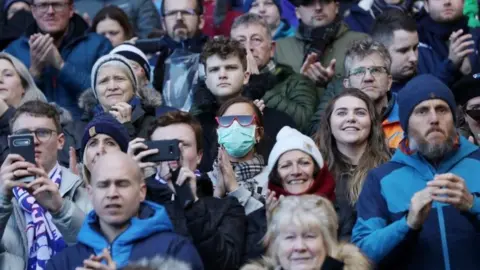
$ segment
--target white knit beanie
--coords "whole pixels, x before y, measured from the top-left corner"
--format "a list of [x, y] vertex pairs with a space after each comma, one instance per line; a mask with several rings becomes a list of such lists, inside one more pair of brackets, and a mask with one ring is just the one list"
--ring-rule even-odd
[[99, 58], [95, 63], [92, 69], [91, 76], [91, 87], [96, 98], [98, 99], [96, 88], [97, 78], [98, 72], [101, 67], [106, 64], [113, 65], [120, 68], [125, 71], [126, 74], [130, 81], [131, 81], [134, 93], [136, 94], [138, 89], [138, 84], [137, 79], [132, 66], [131, 66], [126, 58], [120, 55], [114, 54], [108, 54]]
[[148, 81], [152, 80], [151, 79], [150, 77], [151, 69], [147, 56], [139, 49], [134, 45], [129, 43], [124, 43], [114, 48], [110, 53], [111, 54], [117, 54], [123, 56], [128, 59], [133, 61], [140, 65], [145, 72]]
[[267, 167], [268, 175], [270, 174], [277, 162], [281, 155], [291, 150], [299, 150], [304, 152], [310, 155], [316, 162], [320, 169], [324, 167], [324, 161], [320, 152], [318, 148], [314, 142], [311, 138], [303, 134], [297, 130], [287, 126], [286, 126], [281, 129], [277, 135], [275, 144], [269, 156]]

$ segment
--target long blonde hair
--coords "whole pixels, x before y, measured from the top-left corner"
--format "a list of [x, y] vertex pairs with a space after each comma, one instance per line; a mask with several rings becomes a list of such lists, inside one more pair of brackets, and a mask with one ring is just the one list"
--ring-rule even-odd
[[0, 52], [0, 58], [10, 62], [18, 74], [21, 80], [22, 85], [25, 91], [24, 95], [21, 100], [20, 104], [17, 106], [20, 106], [25, 103], [29, 101], [35, 100], [39, 100], [44, 102], [48, 102], [45, 96], [41, 91], [36, 85], [34, 80], [30, 73], [24, 64], [19, 60], [15, 57], [7, 53]]
[[326, 250], [327, 255], [344, 263], [344, 270], [364, 270], [371, 269], [371, 265], [367, 258], [363, 255], [357, 247], [351, 244], [345, 243], [339, 243], [337, 239], [338, 223], [337, 215], [331, 202], [326, 198], [315, 195], [303, 195], [301, 196], [289, 196], [282, 199], [279, 204], [273, 211], [271, 220], [264, 238], [264, 244], [267, 249], [267, 256], [263, 259], [263, 263], [253, 263], [245, 266], [241, 269], [261, 269], [257, 267], [261, 265], [266, 269], [270, 269], [274, 266], [280, 266], [279, 258], [276, 254], [279, 244], [279, 238], [280, 230], [286, 226], [313, 229], [321, 233]]
[[[349, 190], [348, 195], [351, 204], [354, 205], [358, 199], [365, 179], [367, 175], [368, 171], [384, 163], [390, 159], [390, 153], [386, 141], [380, 119], [370, 98], [360, 90], [352, 88], [347, 88], [341, 93], [333, 98], [328, 104], [321, 121], [322, 125], [314, 136], [314, 139], [328, 165], [329, 169], [337, 182], [341, 179], [342, 174], [352, 173], [347, 184]], [[367, 139], [367, 143], [365, 151], [361, 157], [358, 165], [351, 171], [352, 166], [350, 160], [338, 150], [336, 142], [332, 132], [330, 119], [337, 101], [341, 98], [348, 96], [354, 97], [364, 101], [367, 107], [371, 122], [371, 128], [370, 133]]]

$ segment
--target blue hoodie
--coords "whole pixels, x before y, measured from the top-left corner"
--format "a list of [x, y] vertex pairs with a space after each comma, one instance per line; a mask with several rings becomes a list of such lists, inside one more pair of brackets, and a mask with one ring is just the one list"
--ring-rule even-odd
[[68, 248], [54, 257], [49, 263], [47, 267], [48, 270], [73, 269], [83, 265], [83, 261], [93, 254], [100, 255], [104, 248], [109, 248], [113, 259], [116, 263], [118, 268], [123, 268], [130, 262], [145, 258], [150, 259], [156, 256], [172, 258], [188, 263], [194, 269], [203, 270], [203, 265], [201, 259], [193, 245], [190, 241], [183, 237], [173, 233], [173, 227], [164, 207], [151, 202], [145, 201], [141, 205], [138, 217], [131, 218], [131, 225], [110, 244], [101, 232], [99, 225], [98, 217], [94, 210], [88, 214], [78, 235], [78, 243], [74, 246]]
[[[406, 154], [405, 150], [397, 149], [391, 161], [369, 172], [357, 204], [358, 218], [352, 233], [352, 241], [373, 261], [379, 265], [379, 269], [455, 269], [470, 270], [477, 269], [480, 264], [480, 257], [477, 253], [480, 248], [480, 197], [480, 182], [477, 178], [480, 174], [480, 149], [460, 136], [458, 148], [435, 167], [428, 162], [418, 153]], [[413, 230], [408, 227], [406, 219], [411, 199], [415, 193], [425, 188], [428, 181], [432, 180], [436, 174], [452, 173], [464, 179], [469, 191], [474, 195], [474, 205], [470, 211], [461, 212], [450, 204], [434, 202], [431, 210], [421, 230]]]

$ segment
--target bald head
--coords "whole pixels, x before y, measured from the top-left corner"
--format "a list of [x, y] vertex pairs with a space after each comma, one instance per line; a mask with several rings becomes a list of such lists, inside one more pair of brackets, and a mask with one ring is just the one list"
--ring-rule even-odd
[[91, 174], [91, 184], [94, 184], [96, 180], [119, 179], [126, 177], [137, 182], [142, 183], [144, 182], [143, 175], [141, 169], [138, 165], [137, 162], [125, 153], [118, 151], [108, 153], [100, 157], [93, 167]]

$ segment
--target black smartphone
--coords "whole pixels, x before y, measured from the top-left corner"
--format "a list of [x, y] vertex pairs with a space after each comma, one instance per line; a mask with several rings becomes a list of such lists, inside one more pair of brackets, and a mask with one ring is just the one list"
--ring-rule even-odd
[[144, 39], [140, 39], [136, 41], [135, 42], [135, 46], [139, 49], [146, 54], [152, 54], [158, 52], [162, 50], [162, 48], [166, 46], [166, 44], [163, 37], [162, 38]]
[[[9, 149], [11, 154], [17, 154], [23, 157], [26, 161], [36, 165], [35, 156], [35, 150], [34, 139], [33, 135], [29, 134], [25, 134], [23, 135], [11, 135], [8, 137]], [[27, 182], [31, 182], [34, 180], [34, 176], [25, 176], [27, 177], [18, 178], [17, 181]]]
[[188, 181], [191, 181], [191, 179], [187, 179], [181, 186], [177, 184], [177, 180], [179, 175], [180, 169], [180, 168], [175, 169], [177, 170], [171, 170], [172, 180], [173, 185], [175, 190], [175, 201], [181, 205], [184, 209], [188, 209], [193, 205], [194, 201], [194, 197], [192, 193], [192, 191], [189, 185]]
[[[159, 149], [158, 153], [147, 156], [142, 159], [143, 162], [153, 162], [172, 161], [176, 161], [180, 160], [180, 156], [181, 154], [179, 146], [180, 141], [175, 139], [176, 140], [169, 140], [147, 141], [143, 143], [149, 148], [147, 149]], [[143, 151], [145, 150], [140, 150]]]

